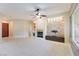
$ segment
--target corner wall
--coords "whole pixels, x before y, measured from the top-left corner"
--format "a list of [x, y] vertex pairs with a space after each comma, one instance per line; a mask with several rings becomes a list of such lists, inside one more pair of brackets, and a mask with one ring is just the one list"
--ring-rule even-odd
[[70, 43], [72, 47], [73, 52], [75, 56], [79, 56], [79, 49], [78, 45], [79, 47], [78, 41], [79, 43], [79, 3], [76, 8], [71, 17], [71, 23], [70, 24], [72, 25], [70, 25], [72, 29], [71, 28], [70, 39]]

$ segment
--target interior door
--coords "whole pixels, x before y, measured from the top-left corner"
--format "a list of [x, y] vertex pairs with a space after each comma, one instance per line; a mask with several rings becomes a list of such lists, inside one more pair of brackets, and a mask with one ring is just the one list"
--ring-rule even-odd
[[9, 24], [7, 23], [2, 23], [2, 37], [9, 37]]

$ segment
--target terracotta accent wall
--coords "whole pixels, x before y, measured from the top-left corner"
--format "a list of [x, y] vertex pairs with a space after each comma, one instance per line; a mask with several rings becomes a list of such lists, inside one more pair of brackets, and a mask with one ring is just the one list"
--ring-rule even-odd
[[2, 23], [2, 37], [9, 37], [9, 24], [7, 23]]

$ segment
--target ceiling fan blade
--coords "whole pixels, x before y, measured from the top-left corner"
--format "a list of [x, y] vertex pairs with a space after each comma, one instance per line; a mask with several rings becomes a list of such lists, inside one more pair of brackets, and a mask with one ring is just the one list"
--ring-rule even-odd
[[39, 15], [43, 17], [47, 17], [47, 15]]

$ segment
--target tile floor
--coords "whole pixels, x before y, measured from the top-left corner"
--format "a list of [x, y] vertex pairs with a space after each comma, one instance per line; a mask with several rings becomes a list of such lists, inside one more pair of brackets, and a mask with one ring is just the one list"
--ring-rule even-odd
[[69, 44], [62, 43], [51, 41], [46, 40], [39, 38], [8, 38], [4, 39], [0, 39], [0, 55], [3, 56], [72, 56], [73, 55], [72, 50]]

